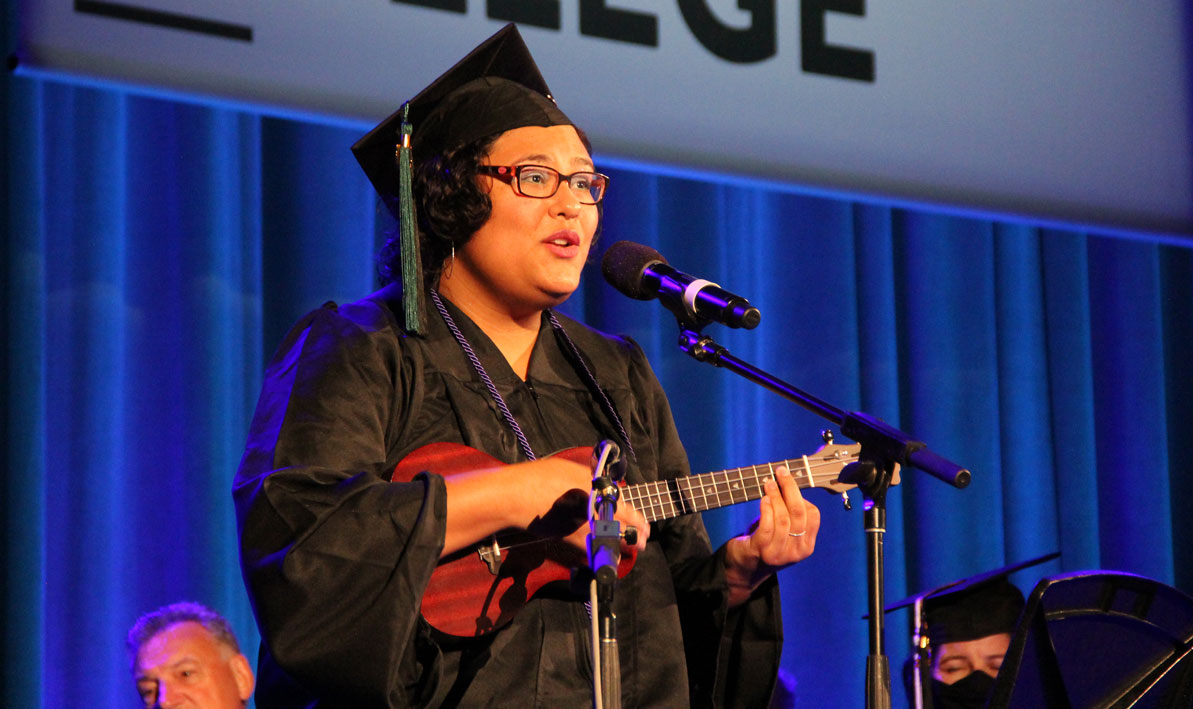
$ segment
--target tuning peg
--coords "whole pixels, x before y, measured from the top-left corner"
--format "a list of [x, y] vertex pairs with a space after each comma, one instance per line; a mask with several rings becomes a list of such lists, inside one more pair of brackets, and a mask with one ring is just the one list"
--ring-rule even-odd
[[820, 433], [821, 437], [825, 444], [831, 445], [834, 440], [834, 435], [831, 429], [823, 429]]
[[852, 505], [847, 492], [842, 492], [841, 497], [843, 506], [846, 511], [850, 511], [852, 509]]

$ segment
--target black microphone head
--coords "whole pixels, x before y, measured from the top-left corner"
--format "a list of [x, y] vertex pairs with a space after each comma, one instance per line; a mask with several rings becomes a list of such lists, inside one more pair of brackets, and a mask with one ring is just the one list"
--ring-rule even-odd
[[644, 288], [643, 273], [649, 266], [660, 263], [667, 264], [666, 260], [655, 250], [645, 245], [623, 240], [612, 244], [606, 251], [602, 260], [602, 273], [607, 282], [623, 294], [635, 299], [648, 300], [657, 297], [657, 292], [649, 288]]

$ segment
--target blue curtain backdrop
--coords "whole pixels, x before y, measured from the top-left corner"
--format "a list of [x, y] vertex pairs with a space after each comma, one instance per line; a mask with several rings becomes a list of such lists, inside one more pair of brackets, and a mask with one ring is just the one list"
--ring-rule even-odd
[[[134, 706], [123, 635], [138, 613], [178, 599], [200, 600], [228, 614], [252, 657], [259, 642], [238, 569], [230, 488], [266, 359], [293, 320], [327, 300], [354, 300], [374, 288], [373, 250], [388, 226], [347, 149], [359, 132], [102, 90], [5, 77], [4, 92], [4, 489], [4, 705], [13, 707]], [[871, 412], [974, 470], [974, 484], [960, 492], [916, 471], [906, 471], [888, 500], [887, 600], [1056, 549], [1061, 560], [1015, 577], [1027, 591], [1044, 574], [1097, 567], [1139, 573], [1193, 592], [1193, 518], [1184, 509], [1193, 486], [1193, 250], [1063, 230], [1051, 230], [612, 168], [613, 186], [605, 211], [603, 243], [625, 238], [651, 244], [682, 269], [713, 278], [750, 297], [765, 313], [760, 328], [748, 333], [709, 328], [731, 352], [842, 408]], [[677, 350], [675, 322], [660, 306], [618, 296], [593, 270], [566, 310], [604, 329], [631, 334], [646, 348], [671, 399], [696, 473], [798, 455], [816, 448], [824, 421], [726, 371], [697, 363]], [[861, 513], [816, 490], [824, 521], [815, 556], [781, 575], [786, 633], [784, 666], [796, 679], [800, 707], [862, 706], [866, 638], [864, 545]], [[891, 616], [887, 637], [896, 706], [904, 706], [897, 669], [907, 652], [906, 616]], [[715, 542], [740, 530], [755, 516], [753, 505], [706, 514]]]

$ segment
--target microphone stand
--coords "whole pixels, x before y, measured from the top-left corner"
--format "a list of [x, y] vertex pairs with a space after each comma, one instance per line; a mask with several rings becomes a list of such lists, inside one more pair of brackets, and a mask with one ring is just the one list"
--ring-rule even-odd
[[592, 624], [593, 691], [594, 709], [621, 709], [620, 665], [614, 609], [614, 596], [618, 578], [621, 538], [620, 523], [614, 519], [619, 495], [618, 481], [624, 474], [624, 462], [620, 460], [619, 447], [614, 443], [605, 439], [593, 449], [593, 477], [589, 508], [590, 528], [588, 539], [589, 564], [593, 577], [590, 581], [590, 616]]
[[861, 412], [845, 412], [729, 354], [728, 350], [698, 330], [712, 321], [696, 320], [680, 312], [676, 312], [681, 330], [679, 348], [698, 361], [730, 370], [837, 424], [842, 434], [861, 444], [859, 461], [846, 466], [839, 477], [842, 482], [854, 484], [862, 491], [864, 502], [864, 527], [867, 543], [867, 566], [869, 625], [869, 652], [866, 668], [866, 708], [871, 709], [887, 709], [891, 706], [889, 662], [884, 650], [883, 601], [884, 567], [883, 544], [886, 520], [886, 496], [897, 464], [915, 467], [957, 488], [965, 488], [972, 478], [969, 471], [929, 450], [925, 444], [872, 416]]

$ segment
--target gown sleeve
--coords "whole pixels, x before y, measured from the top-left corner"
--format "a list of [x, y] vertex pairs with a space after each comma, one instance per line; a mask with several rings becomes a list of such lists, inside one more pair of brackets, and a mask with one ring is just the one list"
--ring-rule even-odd
[[288, 335], [266, 370], [261, 394], [234, 489], [242, 568], [262, 636], [262, 678], [257, 695], [257, 706], [315, 705], [314, 696], [333, 697], [348, 706], [404, 706], [417, 704], [436, 659], [418, 651], [420, 598], [443, 545], [446, 494], [441, 477], [424, 473], [405, 483], [387, 482], [392, 466], [390, 443], [406, 411], [417, 401], [421, 379], [418, 360], [400, 357], [401, 339], [385, 309], [365, 303], [336, 309], [327, 306], [303, 318]]
[[[743, 605], [728, 609], [728, 585], [724, 570], [724, 546], [713, 552], [700, 515], [692, 513], [657, 523], [651, 539], [659, 539], [670, 566], [679, 613], [688, 672], [690, 700], [693, 707], [759, 707], [768, 705], [778, 672], [783, 639], [778, 584], [772, 576]], [[639, 406], [645, 418], [653, 421], [660, 478], [690, 474], [687, 457], [678, 435], [668, 401], [640, 348], [634, 343], [634, 356], [630, 374], [632, 388], [639, 393]]]

